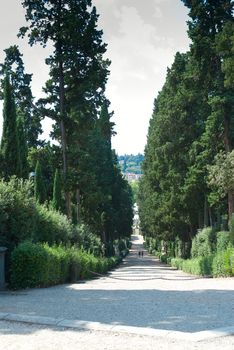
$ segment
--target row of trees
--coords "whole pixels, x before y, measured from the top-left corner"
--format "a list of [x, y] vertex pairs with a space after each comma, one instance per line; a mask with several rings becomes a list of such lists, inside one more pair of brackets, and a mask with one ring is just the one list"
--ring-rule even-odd
[[[1, 143], [1, 176], [7, 180], [13, 175], [27, 179], [30, 173], [35, 179], [35, 196], [40, 203], [46, 203], [63, 212], [75, 223], [84, 222], [90, 226], [93, 232], [99, 235], [105, 244], [117, 238], [131, 233], [132, 219], [132, 203], [131, 190], [128, 184], [123, 178], [118, 167], [117, 157], [111, 147], [111, 138], [114, 133], [111, 120], [112, 114], [108, 111], [109, 103], [105, 96], [105, 87], [109, 72], [110, 61], [104, 58], [107, 46], [102, 41], [102, 31], [97, 29], [98, 15], [90, 0], [45, 0], [27, 0], [21, 1], [26, 13], [27, 26], [19, 29], [19, 37], [28, 37], [29, 45], [41, 44], [44, 48], [50, 43], [53, 47], [53, 52], [46, 60], [49, 70], [49, 78], [43, 89], [45, 97], [35, 102], [31, 90], [32, 75], [25, 73], [22, 55], [16, 45], [5, 50], [6, 57], [0, 71], [2, 88], [1, 97], [4, 101], [3, 120], [3, 131]], [[54, 144], [39, 140], [39, 136], [42, 132], [41, 122], [45, 117], [53, 119], [53, 129], [51, 134]]]
[[173, 65], [168, 71], [166, 81], [161, 91], [155, 100], [153, 114], [150, 122], [143, 166], [144, 175], [140, 185], [139, 203], [140, 207], [139, 213], [143, 232], [149, 236], [154, 236], [167, 241], [173, 241], [177, 236], [185, 242], [189, 242], [196, 233], [198, 228], [206, 226], [226, 226], [227, 218], [231, 218], [234, 211], [234, 117], [234, 75], [233, 69], [234, 37], [233, 4], [231, 0], [214, 1], [194, 0], [181, 0], [189, 9], [188, 33], [191, 40], [190, 51], [184, 54], [177, 53]]

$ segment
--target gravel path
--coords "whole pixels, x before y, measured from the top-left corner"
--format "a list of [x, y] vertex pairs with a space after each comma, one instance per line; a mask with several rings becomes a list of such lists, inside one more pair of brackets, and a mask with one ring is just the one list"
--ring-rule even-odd
[[[194, 332], [198, 332], [220, 328], [221, 327], [234, 327], [234, 279], [200, 279], [168, 267], [145, 253], [143, 258], [138, 256], [138, 251], [143, 249], [141, 237], [133, 236], [133, 246], [130, 254], [124, 263], [107, 277], [76, 284], [63, 285], [49, 288], [25, 290], [17, 292], [0, 292], [0, 313], [10, 313], [23, 315], [59, 318], [70, 320], [82, 320], [88, 322], [99, 322], [104, 325], [136, 327], [157, 329], [195, 334]], [[1, 336], [0, 349], [26, 349], [23, 345], [33, 343], [31, 349], [73, 349], [79, 343], [79, 349], [107, 349], [111, 350], [128, 348], [141, 349], [144, 343], [144, 350], [153, 349], [157, 343], [157, 349], [169, 349], [173, 343], [173, 349], [203, 349], [203, 345], [211, 349], [234, 349], [234, 336], [204, 341], [195, 344], [185, 341], [161, 338], [155, 344], [155, 337], [126, 333], [94, 331], [86, 330], [67, 330], [0, 321], [0, 332]], [[17, 347], [14, 345], [17, 338]], [[65, 345], [71, 341], [70, 346]]]

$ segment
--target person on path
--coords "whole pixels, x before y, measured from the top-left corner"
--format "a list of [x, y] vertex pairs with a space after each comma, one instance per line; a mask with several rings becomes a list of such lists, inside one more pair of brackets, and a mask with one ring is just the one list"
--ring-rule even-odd
[[138, 256], [140, 257], [141, 256], [141, 252], [139, 250], [138, 252]]
[[142, 249], [141, 254], [141, 255], [143, 259], [144, 252]]

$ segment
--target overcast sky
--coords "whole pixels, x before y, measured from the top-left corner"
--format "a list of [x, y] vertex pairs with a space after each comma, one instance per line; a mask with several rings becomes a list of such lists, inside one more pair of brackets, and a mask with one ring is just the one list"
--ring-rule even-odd
[[[117, 135], [113, 139], [112, 143], [118, 154], [143, 152], [146, 141], [149, 120], [152, 114], [153, 102], [165, 81], [167, 67], [171, 67], [176, 51], [185, 52], [189, 49], [189, 40], [187, 36], [187, 10], [180, 0], [92, 0], [99, 14], [99, 26], [104, 32], [103, 39], [108, 44], [107, 56], [112, 62], [110, 68], [111, 72], [107, 86], [107, 96], [111, 102], [111, 109], [115, 113], [113, 118]], [[30, 48], [25, 41], [16, 38], [19, 27], [25, 24], [24, 19], [24, 10], [21, 6], [21, 0], [1, 0], [0, 23], [1, 38], [0, 43], [0, 62], [4, 60], [4, 49], [14, 44], [18, 44], [23, 54], [27, 73], [33, 73], [33, 81], [32, 85], [33, 93], [38, 99], [41, 95], [41, 88], [47, 79], [48, 70], [43, 60], [47, 55], [44, 49], [39, 46]], [[49, 124], [47, 120], [44, 124], [45, 135], [49, 133]], [[2, 130], [2, 113], [0, 105], [0, 135]]]

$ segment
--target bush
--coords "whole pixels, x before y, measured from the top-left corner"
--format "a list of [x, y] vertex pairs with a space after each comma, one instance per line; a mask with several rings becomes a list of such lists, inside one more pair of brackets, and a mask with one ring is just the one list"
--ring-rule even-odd
[[65, 215], [62, 214], [55, 210], [49, 209], [45, 206], [37, 204], [36, 209], [37, 213], [36, 226], [33, 232], [33, 236], [32, 237], [34, 242], [46, 242], [51, 245], [55, 243], [59, 244], [61, 242], [65, 243], [69, 242], [72, 236], [73, 231], [73, 227], [72, 225]]
[[234, 249], [232, 248], [230, 248], [225, 251], [220, 251], [222, 252], [217, 253], [213, 261], [213, 272], [214, 276], [218, 277], [221, 276], [227, 277], [228, 276], [234, 276]]
[[0, 183], [0, 245], [5, 246], [11, 251], [15, 246], [24, 240], [31, 238], [32, 233], [35, 229], [36, 225], [36, 214], [35, 201], [30, 195], [32, 191], [32, 185], [29, 181], [25, 181], [17, 179], [14, 177], [8, 182], [1, 180]]
[[225, 251], [227, 248], [230, 242], [230, 233], [227, 231], [221, 231], [217, 233], [217, 237], [216, 250], [218, 252]]
[[192, 247], [191, 252], [192, 258], [201, 257], [205, 257], [212, 254], [216, 249], [216, 235], [214, 231], [211, 227], [208, 227], [198, 231], [197, 235], [193, 238], [192, 243]]

